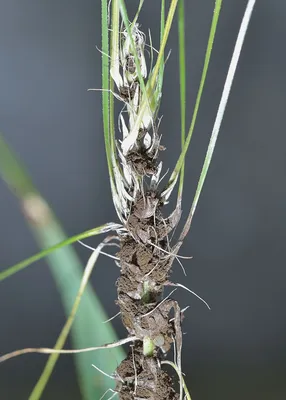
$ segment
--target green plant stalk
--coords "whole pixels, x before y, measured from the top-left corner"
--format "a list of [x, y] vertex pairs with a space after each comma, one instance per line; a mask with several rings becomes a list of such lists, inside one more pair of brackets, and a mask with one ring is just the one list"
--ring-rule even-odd
[[102, 20], [101, 18], [102, 28], [102, 90], [102, 102], [103, 124], [104, 136], [106, 153], [108, 168], [109, 175], [111, 183], [111, 189], [114, 190], [114, 183], [112, 167], [111, 158], [111, 139], [109, 119], [110, 94], [109, 91], [109, 58], [108, 56], [109, 52], [108, 15], [108, 7], [107, 0], [102, 0], [101, 2], [102, 6], [101, 10]]
[[[108, 9], [107, 0], [102, 0], [102, 10], [101, 14], [102, 18], [102, 90], [102, 102], [103, 124], [104, 137], [108, 168], [112, 196], [114, 200], [118, 195], [116, 186], [112, 159], [115, 159], [115, 145], [114, 122], [114, 103], [113, 98], [109, 91], [113, 89], [113, 82], [109, 78], [109, 41], [108, 18]], [[114, 5], [118, 3], [118, 0], [113, 0], [112, 6], [114, 9]], [[114, 32], [113, 35], [112, 40], [114, 40]], [[111, 88], [109, 85], [111, 82]]]
[[[179, 48], [179, 60], [180, 82], [180, 97], [181, 119], [181, 145], [182, 151], [185, 143], [186, 129], [186, 72], [185, 39], [185, 11], [184, 0], [179, 0], [178, 7], [178, 26]], [[178, 191], [178, 201], [181, 202], [182, 195], [183, 191], [184, 177], [185, 162], [183, 162], [180, 173], [180, 179]]]
[[[118, 50], [119, 52], [119, 5], [118, 0], [112, 0], [112, 16], [111, 18], [112, 24], [110, 49], [111, 61], [111, 66], [116, 56], [119, 57]], [[110, 134], [110, 140], [111, 152], [116, 158], [115, 139], [114, 116], [114, 99], [111, 94], [109, 97], [109, 112]], [[111, 93], [114, 91], [114, 82], [111, 76], [109, 78], [109, 85]]]
[[211, 25], [209, 37], [205, 56], [203, 69], [199, 87], [197, 95], [193, 114], [192, 119], [188, 133], [187, 137], [184, 144], [183, 149], [178, 160], [169, 180], [168, 187], [170, 187], [175, 184], [179, 173], [184, 163], [185, 157], [191, 140], [195, 125], [201, 99], [206, 79], [208, 69], [213, 46], [216, 30], [220, 13], [222, 2], [222, 0], [216, 0], [215, 5], [213, 17]]

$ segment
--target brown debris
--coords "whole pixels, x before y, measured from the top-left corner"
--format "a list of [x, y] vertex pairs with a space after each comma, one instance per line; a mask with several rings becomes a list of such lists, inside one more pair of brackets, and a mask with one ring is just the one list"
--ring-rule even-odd
[[141, 400], [178, 400], [179, 396], [175, 391], [173, 387], [174, 383], [172, 378], [164, 371], [160, 367], [159, 359], [155, 358], [150, 358], [142, 356], [142, 347], [137, 345], [129, 352], [128, 357], [121, 363], [116, 372], [122, 381], [118, 382], [116, 389], [119, 393], [119, 400], [131, 400], [136, 399]]
[[[181, 317], [179, 305], [172, 299], [163, 300], [163, 290], [168, 280], [174, 256], [166, 253], [173, 251], [169, 248], [168, 235], [177, 224], [181, 214], [180, 208], [176, 209], [168, 218], [164, 219], [161, 211], [162, 205], [159, 200], [158, 193], [149, 190], [137, 198], [132, 207], [126, 226], [130, 234], [122, 236], [120, 243], [120, 251], [116, 254], [120, 259], [121, 274], [117, 281], [118, 300], [122, 321], [129, 334], [138, 338], [138, 342], [128, 356], [119, 366], [116, 371], [121, 380], [117, 385], [116, 389], [119, 393], [119, 398], [125, 400], [131, 399], [146, 400], [176, 400], [180, 397], [173, 388], [173, 379], [160, 368], [160, 360], [167, 354], [175, 339], [177, 349], [181, 349]], [[155, 345], [153, 356], [147, 357], [143, 355], [142, 341], [148, 337]], [[170, 315], [173, 309], [175, 318]]]
[[141, 176], [148, 175], [152, 175], [156, 173], [157, 169], [154, 163], [152, 156], [151, 156], [146, 152], [148, 151], [141, 152], [140, 150], [134, 149], [133, 150], [129, 152], [126, 158], [129, 165], [131, 164], [133, 169], [135, 170], [137, 174]]
[[122, 86], [120, 89], [120, 97], [121, 97], [123, 101], [128, 102], [132, 100], [133, 100], [135, 94], [137, 83], [138, 82], [134, 82], [134, 83], [128, 86]]

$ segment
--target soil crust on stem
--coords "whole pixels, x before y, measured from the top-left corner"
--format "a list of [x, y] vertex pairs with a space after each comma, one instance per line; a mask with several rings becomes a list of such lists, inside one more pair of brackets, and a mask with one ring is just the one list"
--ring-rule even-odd
[[[120, 399], [125, 400], [133, 399], [152, 400], [171, 400], [180, 399], [174, 388], [173, 378], [161, 369], [160, 361], [165, 358], [173, 343], [178, 346], [178, 337], [181, 337], [181, 316], [179, 306], [173, 299], [163, 299], [164, 286], [168, 284], [168, 280], [175, 255], [170, 247], [168, 235], [173, 228], [178, 218], [171, 217], [164, 219], [162, 212], [163, 205], [158, 192], [147, 189], [143, 194], [137, 197], [131, 207], [131, 211], [126, 224], [128, 234], [124, 234], [120, 239], [120, 249], [118, 253], [121, 272], [116, 284], [118, 296], [117, 304], [119, 305], [122, 321], [130, 336], [135, 336], [139, 339], [130, 350], [128, 356], [119, 366], [116, 371], [118, 379], [117, 389]], [[150, 352], [144, 355], [144, 342], [147, 338], [155, 348]], [[156, 173], [157, 169], [153, 159], [149, 172]], [[140, 167], [145, 170], [146, 166], [141, 157]], [[172, 319], [171, 312], [174, 308], [176, 317]], [[128, 160], [134, 159], [134, 151]], [[133, 168], [138, 172], [138, 164]], [[173, 215], [180, 216], [180, 212]]]

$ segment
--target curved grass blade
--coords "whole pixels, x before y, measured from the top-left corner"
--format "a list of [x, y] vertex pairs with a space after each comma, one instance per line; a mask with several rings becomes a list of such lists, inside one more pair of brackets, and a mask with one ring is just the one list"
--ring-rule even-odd
[[121, 226], [118, 224], [109, 223], [104, 225], [103, 225], [73, 236], [66, 239], [57, 244], [50, 247], [24, 260], [5, 270], [0, 272], [0, 282], [32, 264], [37, 261], [47, 256], [53, 252], [63, 247], [71, 244], [83, 239], [100, 234], [107, 232], [112, 225], [116, 229]]
[[209, 167], [212, 158], [218, 135], [228, 100], [234, 77], [244, 41], [253, 10], [256, 0], [248, 0], [248, 2], [240, 27], [233, 53], [223, 90], [215, 121], [212, 132], [207, 151], [202, 169], [196, 191], [192, 205], [187, 219], [179, 240], [181, 243], [189, 230], [193, 216], [196, 209]]
[[187, 400], [191, 400], [191, 396], [187, 387], [182, 373], [180, 374], [179, 368], [178, 368], [176, 364], [170, 361], [164, 360], [160, 363], [163, 365], [170, 365], [176, 372], [180, 379], [181, 377], [183, 385], [183, 386], [185, 393], [185, 399]]
[[190, 143], [198, 113], [200, 103], [205, 82], [211, 55], [217, 26], [221, 8], [222, 0], [216, 0], [215, 5], [210, 31], [206, 52], [205, 57], [203, 69], [200, 83], [197, 95], [193, 114], [192, 119], [188, 133], [184, 145], [183, 149], [178, 160], [169, 180], [168, 184], [165, 190], [162, 194], [167, 200], [170, 195], [176, 183], [183, 164], [185, 159], [186, 154]]
[[[186, 77], [185, 44], [185, 11], [184, 0], [179, 0], [178, 7], [178, 27], [179, 49], [179, 61], [180, 83], [180, 97], [181, 119], [181, 145], [182, 151], [185, 143], [186, 129]], [[182, 195], [183, 191], [184, 177], [184, 172], [185, 162], [183, 162], [180, 173], [180, 179], [178, 191], [178, 201], [181, 202]]]
[[[0, 170], [4, 179], [19, 199], [21, 207], [25, 210], [25, 215], [39, 247], [45, 248], [56, 245], [67, 240], [65, 235], [60, 225], [57, 221], [52, 211], [34, 187], [31, 180], [18, 160], [0, 136]], [[87, 347], [91, 344], [96, 345], [101, 345], [107, 341], [112, 342], [118, 340], [110, 324], [101, 324], [107, 317], [90, 284], [88, 284], [82, 297], [80, 306], [72, 328], [72, 340], [74, 348], [82, 348]], [[70, 314], [82, 277], [82, 266], [73, 248], [69, 246], [51, 253], [46, 257], [59, 290], [66, 315]], [[117, 362], [122, 359], [122, 351], [118, 349], [113, 353], [106, 352], [105, 358], [89, 353], [84, 353], [75, 357], [81, 392], [84, 400], [93, 400], [100, 397], [110, 386], [110, 381], [94, 380], [94, 371], [90, 364], [95, 363], [107, 371], [113, 371], [117, 366]], [[62, 337], [61, 341], [57, 343], [58, 348], [62, 348], [66, 339]], [[55, 358], [48, 371], [47, 379], [56, 363]], [[33, 207], [35, 199], [37, 203], [37, 208]], [[84, 234], [91, 235], [92, 230]], [[66, 336], [70, 327], [68, 326], [65, 334]], [[32, 397], [36, 399], [40, 397]]]

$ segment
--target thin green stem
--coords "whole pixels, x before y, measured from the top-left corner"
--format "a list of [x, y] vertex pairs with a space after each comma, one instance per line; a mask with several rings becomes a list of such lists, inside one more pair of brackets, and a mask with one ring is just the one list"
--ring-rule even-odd
[[164, 192], [172, 192], [168, 188], [173, 188], [176, 182], [181, 169], [184, 163], [185, 158], [192, 136], [194, 129], [202, 95], [206, 79], [208, 69], [213, 46], [216, 30], [220, 13], [222, 2], [222, 0], [216, 0], [215, 5], [210, 31], [206, 52], [205, 56], [203, 69], [200, 83], [197, 95], [193, 114], [192, 119], [186, 140], [185, 141], [183, 149], [172, 173], [166, 190]]
[[191, 400], [191, 396], [188, 389], [183, 377], [182, 373], [180, 373], [179, 369], [176, 364], [170, 361], [166, 360], [164, 361], [162, 361], [161, 364], [165, 364], [169, 365], [175, 370], [179, 377], [180, 378], [182, 379], [183, 386], [185, 394], [187, 400]]
[[[92, 229], [76, 235], [69, 238], [34, 255], [24, 260], [5, 270], [0, 273], [0, 282], [16, 273], [17, 272], [27, 267], [33, 263], [45, 257], [55, 251], [63, 247], [71, 244], [77, 241], [106, 232], [106, 228], [111, 224], [106, 224]], [[121, 225], [114, 224], [114, 226], [119, 226]]]
[[[180, 95], [181, 117], [181, 145], [182, 151], [185, 143], [186, 129], [186, 77], [185, 44], [185, 11], [184, 0], [179, 0], [178, 7], [178, 26], [179, 48], [179, 59], [180, 81]], [[183, 162], [180, 173], [180, 179], [178, 191], [178, 200], [180, 200], [182, 196], [184, 180], [184, 174], [185, 162]]]
[[132, 25], [134, 25], [137, 21], [142, 7], [144, 2], [144, 0], [140, 0], [140, 2], [138, 8], [138, 9], [135, 16], [133, 22], [132, 20]]
[[222, 94], [211, 136], [199, 180], [194, 198], [187, 220], [180, 236], [179, 240], [181, 243], [189, 230], [191, 225], [192, 219], [196, 209], [205, 180], [212, 158], [217, 139], [226, 107], [236, 70], [239, 59], [246, 34], [256, 0], [249, 0], [243, 17], [238, 35], [232, 57], [228, 71]]
[[[112, 3], [111, 32], [110, 50], [111, 60], [111, 65], [116, 61], [114, 60], [119, 58], [119, 5], [118, 0], [113, 0]], [[109, 100], [109, 122], [111, 154], [116, 155], [115, 148], [115, 139], [114, 116], [114, 99], [112, 95], [110, 95]], [[113, 92], [114, 90], [114, 83], [111, 74], [109, 78], [110, 91]]]
[[[161, 44], [163, 39], [165, 27], [165, 0], [162, 0], [161, 5], [161, 9], [160, 28], [160, 44]], [[159, 74], [158, 79], [158, 92], [161, 93], [162, 91], [163, 84], [164, 70], [164, 53], [161, 62]]]
[[164, 53], [166, 45], [170, 31], [172, 24], [175, 12], [177, 6], [178, 0], [172, 0], [169, 10], [165, 26], [163, 37], [161, 41], [158, 57], [152, 75], [150, 84], [151, 90], [154, 89], [159, 71], [161, 64], [162, 60], [164, 60]]
[[113, 174], [111, 162], [111, 152], [110, 135], [109, 112], [109, 100], [110, 96], [109, 89], [109, 56], [108, 58], [109, 51], [108, 28], [108, 7], [107, 0], [102, 0], [102, 10], [101, 8], [102, 16], [102, 90], [102, 103], [103, 121], [103, 125], [105, 145], [107, 161], [109, 174], [111, 182], [111, 187], [113, 184]]

